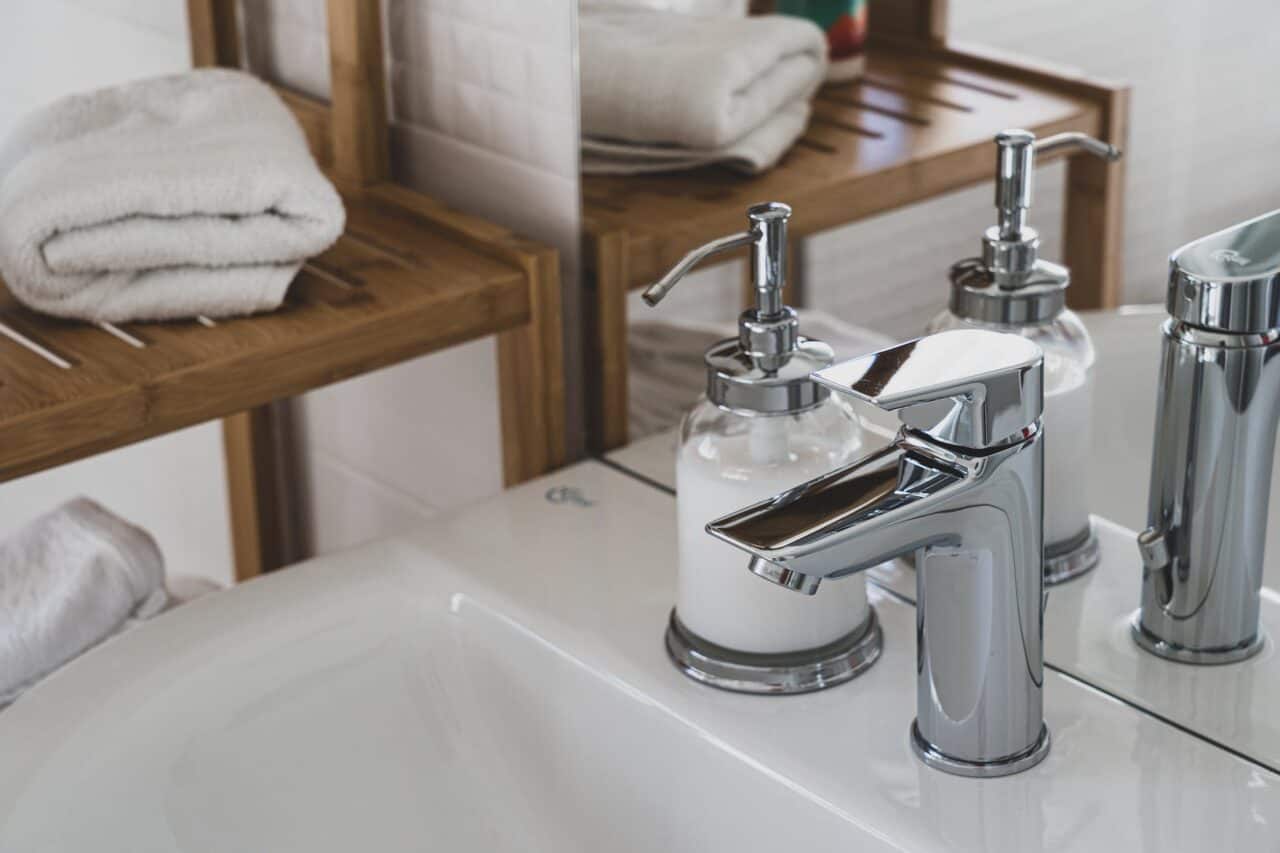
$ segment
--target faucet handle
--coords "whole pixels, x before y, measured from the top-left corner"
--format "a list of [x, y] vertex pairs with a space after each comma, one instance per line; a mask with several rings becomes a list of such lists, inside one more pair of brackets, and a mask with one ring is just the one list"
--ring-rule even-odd
[[940, 442], [966, 448], [983, 449], [1021, 441], [1042, 414], [1042, 350], [1033, 342], [1021, 336], [979, 329], [953, 329], [900, 344], [814, 372], [811, 377], [823, 386], [890, 411], [899, 410], [903, 424], [921, 431]]
[[1171, 254], [1166, 306], [1174, 319], [1208, 330], [1228, 334], [1259, 334], [1280, 328], [1280, 210], [1275, 210], [1191, 242]]

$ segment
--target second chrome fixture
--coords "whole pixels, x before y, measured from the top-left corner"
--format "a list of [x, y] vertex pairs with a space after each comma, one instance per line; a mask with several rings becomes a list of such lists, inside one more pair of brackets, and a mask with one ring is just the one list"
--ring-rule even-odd
[[750, 570], [776, 584], [813, 595], [823, 579], [851, 575], [911, 551], [917, 554], [917, 715], [909, 736], [916, 753], [928, 765], [950, 773], [978, 777], [1004, 776], [1033, 767], [1048, 754], [1050, 738], [1043, 720], [1043, 583], [1042, 556], [1043, 448], [1041, 426], [1043, 362], [1041, 348], [1026, 338], [979, 329], [956, 329], [905, 343], [819, 371], [814, 378], [832, 391], [899, 412], [903, 425], [894, 444], [782, 493], [711, 522], [706, 531], [750, 555]]
[[1045, 353], [1044, 420], [1046, 428], [1045, 581], [1052, 585], [1086, 573], [1098, 563], [1099, 553], [1087, 502], [1088, 484], [1078, 462], [1089, 454], [1094, 352], [1088, 333], [1079, 318], [1064, 305], [1071, 274], [1066, 267], [1039, 258], [1039, 233], [1028, 224], [1034, 155], [1074, 148], [1112, 161], [1121, 155], [1114, 147], [1080, 133], [1065, 133], [1039, 140], [1025, 130], [1006, 130], [996, 136], [996, 224], [986, 230], [981, 241], [981, 256], [960, 261], [952, 266], [949, 309], [934, 319], [927, 330], [933, 332], [954, 328], [983, 328], [1019, 335], [1036, 342]]
[[1142, 647], [1159, 656], [1187, 663], [1230, 663], [1256, 654], [1265, 643], [1259, 617], [1270, 485], [1280, 403], [1280, 211], [1273, 212], [1185, 245], [1171, 256], [1157, 409], [1147, 528], [1138, 539], [1144, 566], [1140, 609], [1133, 619], [1133, 636]]

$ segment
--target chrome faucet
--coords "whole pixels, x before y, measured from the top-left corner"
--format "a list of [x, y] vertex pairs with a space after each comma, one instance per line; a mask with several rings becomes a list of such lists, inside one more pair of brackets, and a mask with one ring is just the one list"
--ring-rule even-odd
[[710, 523], [707, 532], [751, 554], [749, 570], [784, 587], [813, 594], [821, 579], [853, 574], [914, 550], [917, 561], [917, 717], [911, 728], [911, 744], [924, 763], [954, 774], [979, 777], [1003, 776], [1031, 768], [1048, 754], [1050, 739], [1042, 715], [1043, 534], [1042, 353], [1035, 344], [1019, 336], [978, 329], [959, 329], [901, 344], [815, 372], [814, 380], [835, 391], [899, 412], [903, 425], [894, 443], [849, 465]]
[[1185, 245], [1171, 255], [1167, 305], [1170, 316], [1164, 327], [1147, 528], [1138, 538], [1144, 564], [1141, 603], [1132, 625], [1134, 639], [1147, 651], [1177, 661], [1206, 664], [1235, 662], [1255, 654], [1265, 644], [1259, 616], [1270, 479], [1280, 405], [1280, 211], [1275, 211]]

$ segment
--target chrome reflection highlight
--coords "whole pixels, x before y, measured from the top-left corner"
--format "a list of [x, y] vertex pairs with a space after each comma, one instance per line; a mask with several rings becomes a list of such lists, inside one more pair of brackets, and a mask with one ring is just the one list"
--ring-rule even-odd
[[1259, 652], [1265, 640], [1259, 621], [1266, 524], [1272, 463], [1280, 404], [1280, 248], [1280, 210], [1185, 245], [1172, 255], [1167, 303], [1171, 317], [1164, 326], [1147, 527], [1137, 543], [1144, 564], [1140, 607], [1133, 624], [1133, 638], [1146, 651], [1179, 662], [1205, 664], [1238, 662]]
[[712, 522], [707, 532], [751, 554], [751, 571], [790, 587], [807, 589], [817, 580], [859, 572], [906, 553], [917, 551], [917, 716], [911, 738], [922, 761], [940, 770], [970, 776], [997, 776], [1024, 771], [1047, 755], [1049, 740], [1042, 713], [1043, 661], [1043, 448], [1040, 427], [1042, 358], [1038, 347], [1022, 338], [983, 330], [951, 330], [823, 370], [814, 377], [836, 390], [901, 412], [905, 426], [894, 443], [854, 463]]

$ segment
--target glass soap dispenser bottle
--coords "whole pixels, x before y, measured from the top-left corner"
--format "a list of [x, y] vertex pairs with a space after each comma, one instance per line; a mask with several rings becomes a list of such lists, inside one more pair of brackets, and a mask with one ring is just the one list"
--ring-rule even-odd
[[783, 304], [788, 205], [768, 202], [748, 209], [749, 230], [714, 240], [692, 251], [642, 295], [650, 306], [656, 305], [689, 270], [711, 254], [749, 246], [755, 306], [739, 316], [739, 336], [713, 344], [705, 353], [706, 394], [683, 419], [677, 460], [678, 570], [677, 594], [666, 635], [667, 650], [678, 667], [693, 679], [738, 692], [784, 694], [816, 690], [847, 681], [869, 667], [880, 654], [881, 633], [861, 575], [823, 585], [815, 596], [800, 596], [749, 573], [742, 551], [712, 538], [704, 529], [710, 519], [776, 494], [854, 460], [861, 447], [861, 429], [853, 409], [810, 379], [810, 374], [834, 362], [831, 346], [799, 335], [796, 311]]
[[951, 290], [949, 308], [928, 324], [929, 333], [955, 328], [978, 327], [1021, 335], [1036, 342], [1044, 352], [1044, 406], [1042, 420], [1045, 431], [1044, 512], [1045, 584], [1060, 583], [1088, 572], [1098, 563], [1098, 545], [1089, 516], [1086, 460], [1090, 451], [1094, 348], [1082, 321], [1064, 303], [1071, 275], [1066, 267], [1038, 258], [1039, 234], [1027, 224], [1034, 154], [1074, 148], [1112, 161], [1121, 155], [1116, 147], [1080, 133], [1063, 133], [1037, 141], [1031, 132], [1007, 129], [994, 137], [997, 148], [996, 201], [998, 224], [987, 229], [982, 238], [982, 256], [958, 261], [950, 270]]

